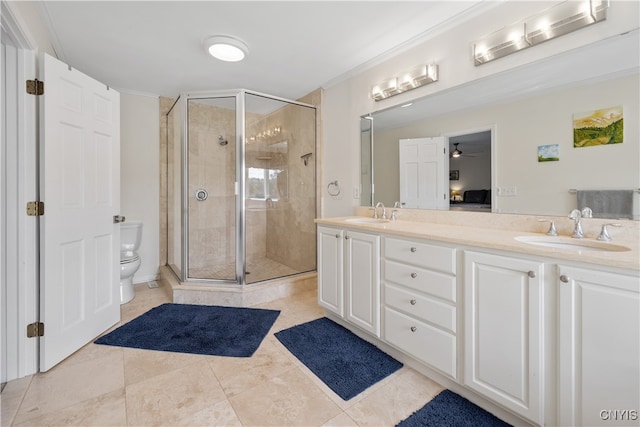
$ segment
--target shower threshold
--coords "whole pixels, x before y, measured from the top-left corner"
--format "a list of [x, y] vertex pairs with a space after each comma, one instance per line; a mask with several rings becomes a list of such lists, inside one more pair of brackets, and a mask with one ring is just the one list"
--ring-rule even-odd
[[317, 271], [298, 274], [244, 285], [230, 284], [211, 282], [181, 282], [167, 265], [160, 268], [160, 269], [160, 275], [171, 286], [173, 302], [185, 304], [214, 305], [237, 307], [249, 307], [317, 289]]

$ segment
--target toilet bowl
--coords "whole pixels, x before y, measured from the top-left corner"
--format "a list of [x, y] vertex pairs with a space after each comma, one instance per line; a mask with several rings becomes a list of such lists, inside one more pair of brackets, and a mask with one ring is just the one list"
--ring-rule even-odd
[[124, 304], [132, 300], [135, 295], [132, 281], [134, 275], [141, 265], [141, 259], [137, 252], [140, 246], [142, 230], [142, 222], [134, 221], [129, 222], [124, 222], [120, 224], [120, 240], [121, 244], [120, 255], [120, 303]]

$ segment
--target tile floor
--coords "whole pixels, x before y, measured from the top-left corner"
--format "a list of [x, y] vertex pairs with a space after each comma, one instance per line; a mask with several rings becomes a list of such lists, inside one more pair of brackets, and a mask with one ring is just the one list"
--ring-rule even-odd
[[[234, 358], [162, 352], [97, 345], [90, 343], [48, 372], [9, 382], [1, 396], [1, 426], [7, 426], [325, 426], [393, 426], [422, 406], [441, 391], [442, 387], [406, 366], [346, 403], [321, 382], [274, 337], [274, 332], [323, 316], [323, 311], [317, 305], [315, 292], [308, 293], [263, 304], [257, 307], [282, 310], [280, 316], [254, 356], [250, 358]], [[123, 324], [153, 307], [169, 301], [168, 285], [159, 280], [160, 287], [151, 290], [144, 284], [136, 285], [136, 299], [121, 307]]]

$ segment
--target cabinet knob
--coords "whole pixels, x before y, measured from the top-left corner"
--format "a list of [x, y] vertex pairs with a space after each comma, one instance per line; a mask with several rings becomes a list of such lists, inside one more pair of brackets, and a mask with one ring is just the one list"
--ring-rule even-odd
[[569, 278], [569, 277], [565, 275], [561, 275], [560, 277], [560, 281], [564, 283], [568, 283], [570, 279]]
[[340, 238], [340, 235], [338, 234], [335, 235], [336, 238]]
[[417, 277], [417, 273], [414, 272], [410, 274], [411, 278], [415, 278]]
[[415, 299], [411, 299], [413, 300], [410, 300], [410, 304], [413, 305], [415, 305], [417, 301]]
[[533, 278], [537, 277], [536, 276], [536, 275], [535, 271], [532, 270], [528, 272], [528, 277]]
[[349, 236], [347, 235], [346, 234], [344, 238], [346, 239], [344, 240], [347, 240], [349, 239]]
[[414, 332], [418, 329], [414, 326], [410, 326], [412, 327], [410, 328], [412, 332]]
[[417, 250], [417, 248], [415, 247], [411, 247], [410, 250], [412, 253], [416, 252]]

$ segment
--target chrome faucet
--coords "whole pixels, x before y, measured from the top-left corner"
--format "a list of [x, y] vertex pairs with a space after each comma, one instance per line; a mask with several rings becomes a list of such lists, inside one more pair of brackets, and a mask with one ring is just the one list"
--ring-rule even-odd
[[382, 207], [382, 214], [381, 219], [387, 219], [386, 213], [386, 209], [383, 203], [381, 202], [379, 202], [375, 205], [373, 217], [374, 219], [378, 219], [378, 207]]
[[577, 238], [579, 239], [584, 237], [584, 235], [581, 224], [582, 214], [580, 210], [576, 209], [575, 209], [570, 212], [568, 218], [574, 220], [575, 225], [574, 230], [572, 236], [573, 238]]
[[573, 238], [577, 238], [579, 239], [584, 237], [584, 234], [582, 228], [581, 222], [582, 218], [592, 218], [592, 209], [588, 207], [585, 207], [581, 210], [577, 209], [573, 209], [570, 213], [568, 217], [574, 220], [575, 224], [574, 230], [572, 236]]

